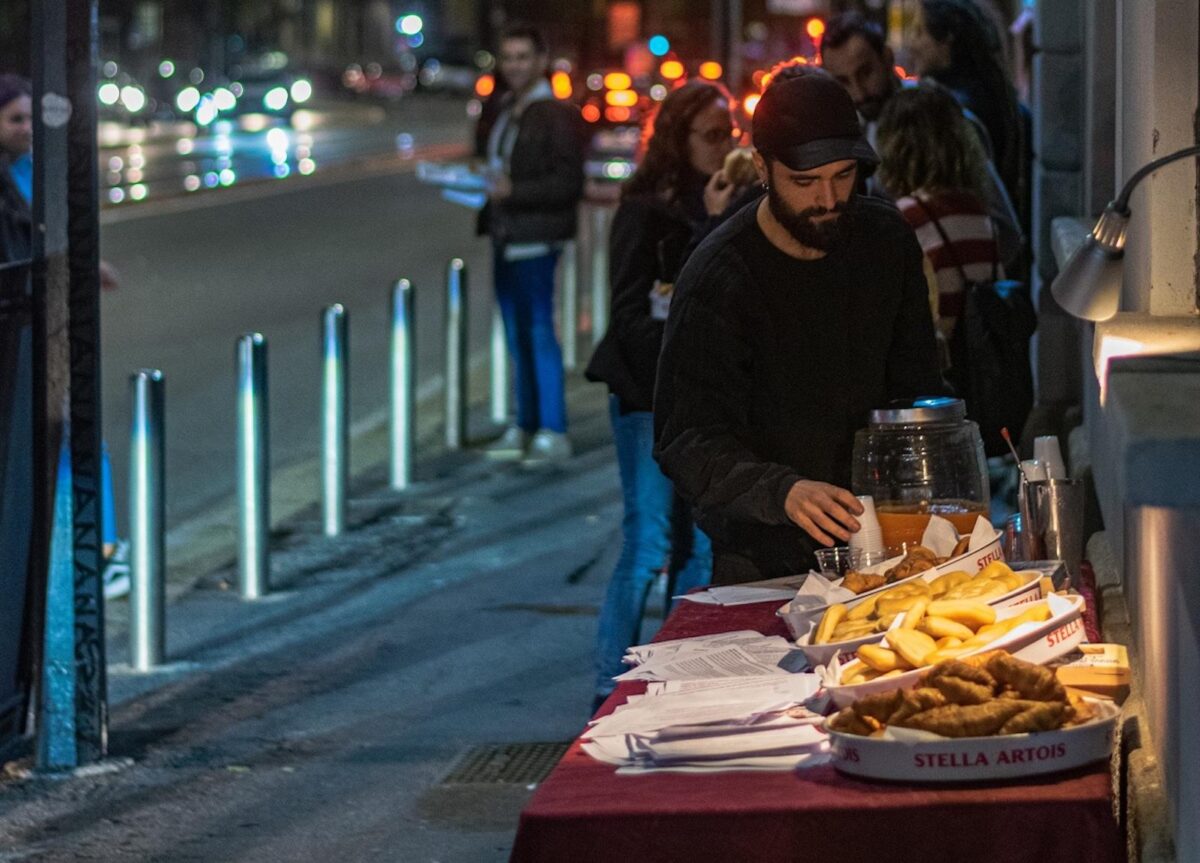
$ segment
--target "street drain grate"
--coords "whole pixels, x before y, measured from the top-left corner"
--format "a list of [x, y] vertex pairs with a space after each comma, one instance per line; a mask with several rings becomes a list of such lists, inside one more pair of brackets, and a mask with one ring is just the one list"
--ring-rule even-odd
[[445, 785], [470, 784], [517, 784], [526, 785], [539, 783], [548, 775], [570, 746], [570, 742], [532, 742], [530, 743], [494, 744], [473, 747], [462, 754], [440, 784]]

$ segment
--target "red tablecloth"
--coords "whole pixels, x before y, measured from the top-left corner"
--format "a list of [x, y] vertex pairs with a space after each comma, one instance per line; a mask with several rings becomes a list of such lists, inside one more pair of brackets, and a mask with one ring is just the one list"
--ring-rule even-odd
[[[622, 776], [582, 752], [577, 741], [522, 811], [511, 863], [542, 863], [728, 861], [739, 863], [789, 863], [800, 860], [866, 863], [949, 863], [1013, 863], [1017, 861], [1113, 863], [1124, 860], [1124, 848], [1113, 812], [1112, 783], [1107, 763], [1039, 780], [959, 786], [915, 786], [849, 779], [827, 766], [792, 772], [748, 772]], [[785, 635], [786, 630], [773, 614], [778, 602], [726, 608], [682, 602], [659, 633], [659, 640], [742, 629]], [[645, 684], [622, 684], [600, 711], [609, 712]]]

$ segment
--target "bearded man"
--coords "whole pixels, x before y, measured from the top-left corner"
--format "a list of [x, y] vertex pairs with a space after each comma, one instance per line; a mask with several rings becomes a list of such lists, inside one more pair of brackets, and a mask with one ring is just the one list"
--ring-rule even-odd
[[869, 412], [893, 400], [943, 393], [921, 249], [913, 232], [889, 203], [854, 194], [858, 170], [879, 160], [863, 136], [851, 96], [825, 72], [815, 69], [772, 83], [760, 99], [753, 118], [754, 161], [767, 194], [740, 211], [699, 245], [677, 281], [660, 357], [654, 405], [656, 459], [691, 503], [714, 548], [713, 583], [730, 584], [807, 571], [815, 548], [845, 542], [859, 527], [860, 504], [848, 489], [854, 432], [865, 426]]

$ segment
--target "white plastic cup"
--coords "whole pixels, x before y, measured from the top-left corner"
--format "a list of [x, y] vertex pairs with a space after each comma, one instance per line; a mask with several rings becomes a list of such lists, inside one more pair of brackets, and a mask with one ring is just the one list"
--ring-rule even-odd
[[1058, 438], [1052, 435], [1035, 437], [1034, 448], [1034, 455], [1036, 460], [1045, 466], [1046, 474], [1045, 479], [1067, 479], [1067, 473]]
[[1025, 482], [1032, 482], [1047, 479], [1046, 467], [1043, 463], [1036, 459], [1022, 461], [1020, 464], [1020, 471]]
[[856, 496], [863, 507], [863, 513], [858, 518], [860, 525], [859, 531], [851, 534], [849, 542], [850, 548], [867, 552], [881, 552], [885, 550], [882, 539], [882, 531], [876, 513], [872, 495], [867, 495]]

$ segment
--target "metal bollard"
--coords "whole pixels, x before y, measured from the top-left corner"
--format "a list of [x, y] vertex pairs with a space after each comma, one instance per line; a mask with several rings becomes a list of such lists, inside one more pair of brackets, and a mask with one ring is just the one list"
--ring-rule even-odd
[[391, 394], [390, 465], [390, 485], [395, 490], [405, 490], [411, 485], [414, 463], [414, 440], [416, 416], [416, 372], [415, 297], [413, 288], [408, 279], [399, 279], [393, 287], [391, 297], [390, 390]]
[[594, 206], [591, 210], [591, 266], [592, 335], [593, 346], [599, 343], [607, 330], [609, 284], [608, 279], [609, 264], [608, 235], [610, 216], [609, 208], [602, 206]]
[[498, 306], [493, 308], [491, 331], [490, 373], [491, 377], [491, 420], [498, 425], [507, 425], [509, 418], [509, 397], [510, 391], [508, 371], [508, 354], [503, 317]]
[[333, 304], [323, 310], [321, 323], [322, 345], [322, 507], [324, 534], [329, 537], [339, 536], [345, 529], [346, 496], [349, 474], [348, 348], [348, 316], [342, 304]]
[[564, 246], [561, 258], [562, 291], [561, 312], [562, 350], [564, 371], [570, 372], [576, 369], [578, 362], [578, 299], [577, 246], [574, 240], [567, 242]]
[[269, 444], [267, 362], [267, 343], [261, 333], [247, 333], [239, 338], [236, 347], [237, 375], [237, 473], [239, 512], [239, 592], [243, 599], [257, 599], [269, 592]]
[[164, 382], [161, 370], [142, 369], [130, 376], [131, 413], [129, 494], [130, 552], [130, 664], [136, 671], [148, 671], [162, 663], [165, 656], [165, 533], [164, 454]]
[[446, 277], [446, 353], [445, 376], [445, 442], [448, 450], [460, 450], [466, 442], [467, 424], [467, 275], [465, 262], [460, 258], [454, 258], [448, 263]]

